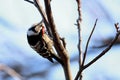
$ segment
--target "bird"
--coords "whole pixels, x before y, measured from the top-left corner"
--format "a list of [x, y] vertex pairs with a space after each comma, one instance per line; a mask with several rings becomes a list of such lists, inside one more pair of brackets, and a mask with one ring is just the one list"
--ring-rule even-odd
[[50, 62], [54, 63], [53, 59], [52, 54], [55, 54], [53, 48], [52, 49], [53, 44], [53, 40], [50, 38], [45, 29], [44, 23], [42, 20], [41, 22], [34, 24], [28, 29], [27, 34], [27, 39], [28, 43], [33, 50], [35, 50], [38, 54], [44, 58], [48, 59]]

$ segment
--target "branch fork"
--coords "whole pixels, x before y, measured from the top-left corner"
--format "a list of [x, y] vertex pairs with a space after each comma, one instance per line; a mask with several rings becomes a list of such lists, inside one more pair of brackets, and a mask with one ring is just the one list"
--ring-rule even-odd
[[97, 18], [94, 25], [94, 26], [90, 35], [87, 42], [84, 54], [83, 53], [83, 58], [81, 68], [78, 72], [74, 80], [78, 80], [78, 78], [81, 80], [83, 79], [81, 78], [83, 70], [84, 70], [90, 66], [98, 60], [108, 52], [115, 43], [117, 40], [120, 34], [119, 25], [118, 23], [115, 24], [115, 28], [117, 33], [116, 34], [114, 38], [107, 48], [106, 48], [98, 55], [89, 62], [86, 64], [84, 64], [86, 57], [88, 45], [90, 41], [90, 39], [93, 33], [97, 23]]

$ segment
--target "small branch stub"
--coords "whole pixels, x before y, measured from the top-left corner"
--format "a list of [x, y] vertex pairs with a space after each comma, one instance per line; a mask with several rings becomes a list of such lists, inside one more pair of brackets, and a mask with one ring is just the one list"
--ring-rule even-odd
[[119, 25], [118, 27], [119, 23], [117, 23], [115, 24], [116, 32], [119, 32]]

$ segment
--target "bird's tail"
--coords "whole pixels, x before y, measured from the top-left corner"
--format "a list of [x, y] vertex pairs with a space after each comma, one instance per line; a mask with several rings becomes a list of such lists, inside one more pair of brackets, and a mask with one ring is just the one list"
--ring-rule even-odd
[[54, 62], [51, 56], [46, 58], [51, 62], [54, 63]]

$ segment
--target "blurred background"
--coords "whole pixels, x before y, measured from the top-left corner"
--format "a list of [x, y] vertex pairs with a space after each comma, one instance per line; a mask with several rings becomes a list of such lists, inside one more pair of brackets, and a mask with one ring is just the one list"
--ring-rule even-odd
[[[31, 49], [27, 42], [26, 36], [28, 28], [33, 24], [38, 22], [42, 20], [41, 16], [37, 10], [32, 4], [28, 3], [23, 0], [0, 0], [0, 80], [21, 80], [13, 75], [9, 75], [12, 73], [11, 72], [15, 74], [19, 77], [22, 77], [22, 80], [60, 80], [65, 80], [64, 73], [62, 67], [56, 62], [53, 64], [51, 63], [47, 60], [38, 55], [36, 52]], [[114, 25], [115, 23], [120, 22], [120, 0], [82, 0], [82, 33], [82, 47], [83, 53], [85, 48], [86, 42], [90, 33], [95, 22], [95, 19], [98, 18], [98, 22], [90, 43], [87, 56], [86, 63], [90, 61], [101, 52], [102, 52], [115, 36], [116, 32]], [[77, 47], [78, 41], [77, 26], [75, 26], [78, 17], [76, 0], [52, 0], [51, 4], [54, 17], [56, 25], [57, 25], [57, 30], [61, 37], [65, 37], [65, 38], [67, 45], [67, 49], [69, 53], [71, 60], [71, 67], [73, 78], [74, 78], [78, 70], [78, 51]], [[84, 71], [83, 76], [83, 80], [120, 80], [120, 57], [119, 59], [120, 53], [120, 38], [116, 43], [109, 52], [91, 66]], [[44, 9], [44, 4], [43, 0], [40, 0], [43, 7]], [[16, 71], [17, 73], [13, 72]]]

